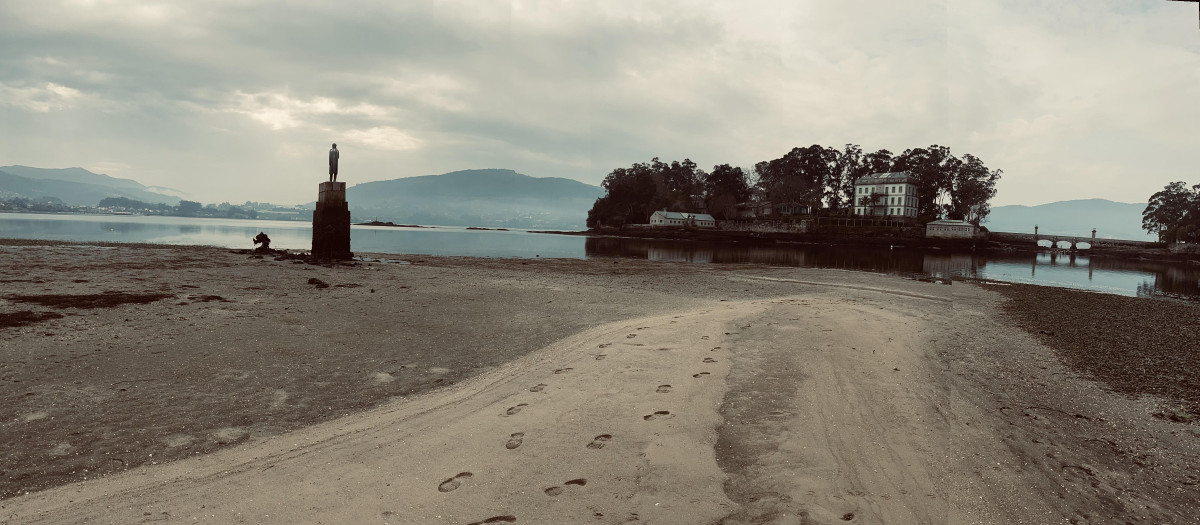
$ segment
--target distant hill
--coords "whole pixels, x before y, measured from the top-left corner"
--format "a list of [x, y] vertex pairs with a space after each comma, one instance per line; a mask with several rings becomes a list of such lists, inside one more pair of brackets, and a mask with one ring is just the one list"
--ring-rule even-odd
[[477, 169], [432, 175], [371, 182], [350, 186], [347, 190], [347, 198], [355, 221], [375, 219], [403, 223], [528, 228], [585, 229], [587, 211], [604, 192], [601, 188], [565, 178], [536, 178], [505, 169]]
[[1097, 229], [1097, 237], [1133, 240], [1157, 240], [1156, 236], [1148, 234], [1141, 229], [1142, 211], [1146, 208], [1146, 203], [1122, 203], [1101, 199], [1063, 201], [1034, 206], [1011, 205], [994, 207], [984, 224], [991, 231], [1032, 233], [1034, 226], [1038, 224], [1040, 233], [1069, 235], [1090, 236], [1093, 228]]
[[50, 169], [21, 166], [0, 166], [0, 198], [23, 197], [33, 199], [54, 197], [70, 205], [96, 206], [105, 197], [123, 197], [150, 203], [176, 204], [180, 201], [179, 197], [158, 193], [133, 180], [116, 178], [101, 174], [97, 174], [81, 168]]

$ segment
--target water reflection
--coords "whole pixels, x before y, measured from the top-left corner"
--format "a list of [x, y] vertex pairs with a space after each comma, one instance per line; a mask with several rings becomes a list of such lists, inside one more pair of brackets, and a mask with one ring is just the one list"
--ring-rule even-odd
[[958, 254], [944, 255], [924, 254], [922, 272], [935, 277], [977, 276], [980, 264], [987, 264], [983, 261], [979, 261], [972, 254]]
[[[306, 250], [311, 247], [311, 225], [306, 222], [142, 216], [104, 216], [0, 213], [0, 238], [17, 238], [80, 241], [99, 241], [205, 245], [233, 248], [254, 248], [251, 239], [260, 231], [267, 233], [276, 249]], [[482, 231], [453, 227], [406, 228], [352, 226], [351, 251], [364, 252], [495, 257], [557, 257], [584, 258], [583, 238], [576, 236], [533, 234], [522, 231]]]
[[788, 244], [725, 244], [670, 240], [611, 238], [597, 238], [589, 237], [584, 244], [588, 257], [616, 256], [642, 258], [651, 260], [705, 263], [749, 263], [782, 266], [796, 266], [830, 268], [898, 273], [923, 273], [924, 255], [916, 251], [855, 247]]
[[1200, 299], [1200, 266], [1175, 263], [1098, 258], [1080, 253], [1061, 252], [983, 253], [951, 253], [939, 250], [802, 245], [798, 244], [744, 245], [644, 239], [587, 238], [585, 248], [589, 257], [615, 256], [699, 263], [749, 263], [784, 266], [832, 268], [900, 274], [926, 274], [937, 277], [968, 277], [1084, 289], [1131, 296], [1170, 295]]
[[0, 213], [0, 237], [80, 241], [98, 241], [209, 245], [236, 248], [253, 248], [252, 237], [260, 231], [268, 231], [274, 247], [285, 249], [307, 249], [311, 243], [311, 229], [307, 223], [171, 217], [62, 215], [38, 214], [12, 214]]

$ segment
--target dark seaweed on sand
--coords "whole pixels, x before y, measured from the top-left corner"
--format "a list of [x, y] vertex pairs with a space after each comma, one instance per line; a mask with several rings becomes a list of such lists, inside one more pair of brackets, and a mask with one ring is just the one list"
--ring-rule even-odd
[[172, 297], [174, 295], [159, 293], [130, 293], [114, 291], [108, 291], [97, 294], [56, 294], [34, 295], [11, 295], [6, 298], [12, 301], [37, 304], [44, 306], [58, 308], [78, 308], [82, 309], [103, 308], [108, 308], [125, 304], [144, 304]]
[[1187, 303], [1155, 299], [1128, 297], [1066, 289], [1051, 289], [1038, 286], [1015, 284], [993, 287], [1010, 299], [1004, 306], [1005, 311], [1023, 328], [1054, 349], [1067, 365], [1119, 393], [1134, 396], [1153, 395], [1181, 405], [1187, 414], [1168, 413], [1154, 415], [1178, 421], [1191, 421], [1200, 416], [1200, 366], [1196, 365], [1200, 352], [1200, 307]]
[[55, 312], [35, 312], [26, 310], [15, 312], [0, 312], [0, 328], [10, 328], [23, 326], [51, 319], [55, 319], [63, 317], [63, 315]]

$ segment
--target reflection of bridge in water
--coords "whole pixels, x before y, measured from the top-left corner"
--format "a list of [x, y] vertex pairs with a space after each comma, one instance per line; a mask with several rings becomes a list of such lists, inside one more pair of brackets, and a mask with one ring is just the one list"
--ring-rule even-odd
[[[1091, 257], [1079, 256], [1073, 252], [1061, 255], [1057, 252], [1051, 251], [1048, 255], [1048, 261], [1050, 266], [1058, 266], [1060, 261], [1063, 257], [1067, 258], [1067, 267], [1073, 268], [1077, 267], [1081, 264], [1086, 264], [1088, 271], [1088, 280], [1093, 280], [1094, 270]], [[1031, 277], [1035, 277], [1039, 260], [1044, 256], [1040, 255], [1034, 257], [1031, 264]]]
[[[987, 265], [986, 259], [970, 254], [925, 254], [923, 263], [922, 272], [935, 277], [979, 277], [982, 269]], [[1081, 268], [1086, 266], [1088, 270], [1088, 281], [1093, 278], [1094, 267], [1097, 266], [1090, 257], [1072, 252], [1062, 253], [1052, 251], [1035, 255], [1030, 260], [1030, 277], [1036, 277], [1038, 265], [1045, 266], [1071, 268]]]

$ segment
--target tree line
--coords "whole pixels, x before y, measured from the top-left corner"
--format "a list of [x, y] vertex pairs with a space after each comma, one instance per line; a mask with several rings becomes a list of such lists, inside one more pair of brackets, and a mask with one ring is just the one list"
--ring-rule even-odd
[[1158, 234], [1160, 241], [1169, 243], [1184, 242], [1193, 243], [1200, 242], [1200, 184], [1194, 185], [1189, 189], [1183, 181], [1177, 181], [1169, 184], [1149, 198], [1147, 206], [1143, 212], [1142, 228], [1150, 233]]
[[607, 175], [602, 184], [607, 193], [598, 199], [588, 214], [587, 227], [645, 223], [654, 211], [663, 209], [693, 213], [704, 210], [722, 220], [737, 217], [737, 205], [752, 200], [805, 206], [821, 215], [850, 215], [855, 205], [854, 182], [866, 174], [907, 171], [917, 188], [918, 214], [923, 221], [944, 218], [966, 220], [977, 225], [990, 213], [989, 201], [996, 194], [995, 186], [1002, 174], [1002, 170], [991, 170], [978, 158], [968, 153], [956, 158], [947, 147], [935, 145], [925, 148], [913, 148], [896, 155], [885, 149], [865, 154], [859, 145], [847, 144], [841, 149], [816, 145], [794, 148], [779, 158], [760, 162], [749, 168], [721, 164], [706, 172], [689, 159], [667, 163], [655, 158], [648, 163], [635, 163], [627, 168], [617, 168]]

